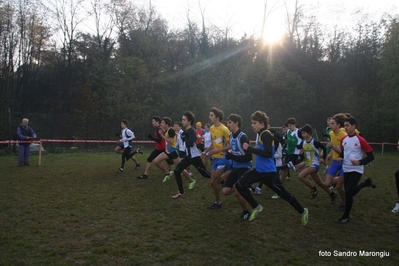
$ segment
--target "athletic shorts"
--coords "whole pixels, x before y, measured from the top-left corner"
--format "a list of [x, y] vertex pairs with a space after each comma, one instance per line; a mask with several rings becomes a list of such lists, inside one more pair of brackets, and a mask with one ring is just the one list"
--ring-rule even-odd
[[225, 170], [227, 166], [228, 167], [231, 166], [231, 160], [227, 160], [227, 159], [223, 157], [224, 158], [213, 158], [212, 170]]
[[179, 149], [179, 158], [184, 159], [182, 158], [186, 157], [186, 151], [180, 151]]
[[338, 172], [339, 174], [339, 176], [343, 177], [344, 175], [344, 174], [342, 166], [342, 162], [336, 161], [338, 160], [333, 160], [331, 165], [327, 171], [327, 174], [334, 176], [336, 176]]
[[232, 188], [237, 181], [237, 180], [241, 178], [246, 171], [251, 170], [247, 168], [235, 168], [231, 170], [231, 171], [228, 175], [225, 181], [224, 182], [223, 187], [227, 187]]
[[307, 167], [315, 168], [317, 174], [318, 170], [319, 172], [320, 166], [319, 164], [313, 164]]
[[151, 153], [147, 159], [147, 162], [151, 163], [158, 155], [164, 152], [164, 150], [160, 150], [154, 149]]
[[[179, 154], [178, 150], [177, 150], [173, 151], [174, 152], [168, 154], [168, 153], [165, 152], [165, 153], [172, 162], [173, 165], [173, 160], [179, 158]], [[169, 162], [167, 159], [168, 163], [169, 163]]]
[[285, 163], [287, 163], [291, 161], [294, 165], [298, 164], [299, 155], [295, 154], [287, 154], [285, 158]]

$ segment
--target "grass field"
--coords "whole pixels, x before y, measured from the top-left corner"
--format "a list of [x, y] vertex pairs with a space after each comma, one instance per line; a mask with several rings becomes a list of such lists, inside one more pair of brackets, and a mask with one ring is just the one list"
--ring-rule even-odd
[[[338, 224], [334, 222], [342, 213], [334, 210], [340, 202], [331, 205], [327, 194], [321, 191], [315, 200], [309, 200], [309, 190], [294, 176], [285, 183], [287, 190], [296, 196], [303, 206], [310, 208], [309, 225], [303, 226], [296, 211], [284, 201], [271, 199], [272, 192], [265, 187], [260, 195], [255, 195], [265, 209], [253, 222], [239, 220], [241, 212], [234, 196], [222, 196], [223, 208], [216, 210], [206, 209], [214, 200], [208, 180], [194, 173], [197, 183], [193, 190], [187, 190], [186, 198], [175, 200], [169, 198], [178, 191], [174, 177], [162, 184], [163, 174], [153, 166], [147, 181], [135, 178], [144, 170], [134, 170], [133, 162], [128, 162], [123, 174], [115, 173], [120, 163], [120, 155], [105, 153], [48, 154], [43, 157], [42, 166], [37, 166], [37, 155], [31, 156], [31, 167], [16, 167], [17, 160], [16, 156], [0, 156], [0, 265], [399, 265], [398, 231], [399, 215], [390, 213], [397, 198], [393, 175], [398, 165], [399, 153], [377, 154], [371, 167], [366, 167], [366, 176], [371, 176], [377, 185], [376, 189], [366, 188], [356, 196], [349, 224]], [[360, 256], [359, 251], [389, 252], [389, 256], [381, 258]], [[334, 251], [356, 252], [357, 256], [346, 257], [334, 255]], [[319, 256], [320, 251], [332, 252], [330, 256]], [[137, 156], [143, 165], [147, 154]]]

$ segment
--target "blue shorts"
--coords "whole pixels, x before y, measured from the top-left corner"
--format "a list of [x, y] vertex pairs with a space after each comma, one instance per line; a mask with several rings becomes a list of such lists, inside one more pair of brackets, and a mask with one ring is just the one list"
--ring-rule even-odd
[[212, 170], [224, 170], [228, 167], [231, 167], [231, 160], [227, 160], [227, 159], [223, 157], [224, 158], [213, 158]]
[[319, 164], [313, 164], [307, 167], [315, 168], [317, 174], [318, 170], [319, 172], [320, 166]]
[[342, 162], [339, 162], [335, 160], [333, 160], [332, 163], [327, 172], [328, 175], [336, 176], [339, 171], [339, 176], [343, 177], [344, 175], [342, 166]]

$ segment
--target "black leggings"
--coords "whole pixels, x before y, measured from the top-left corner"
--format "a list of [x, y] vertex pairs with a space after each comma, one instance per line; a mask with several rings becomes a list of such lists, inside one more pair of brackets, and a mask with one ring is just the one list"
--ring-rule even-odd
[[136, 150], [132, 152], [131, 151], [131, 147], [128, 147], [124, 149], [122, 155], [122, 164], [121, 168], [124, 168], [125, 162], [126, 161], [133, 157], [133, 156], [138, 153], [137, 152]]
[[175, 167], [174, 172], [179, 191], [182, 195], [184, 192], [181, 174], [184, 169], [188, 168], [191, 164], [195, 166], [198, 171], [203, 177], [210, 178], [211, 175], [206, 169], [200, 156], [192, 158], [188, 156], [186, 156], [183, 160], [179, 162], [179, 164]]
[[345, 211], [342, 217], [343, 218], [349, 218], [349, 216], [353, 203], [353, 199], [356, 194], [367, 185], [363, 182], [359, 184], [357, 183], [360, 181], [362, 174], [357, 172], [345, 172], [344, 175], [344, 182], [345, 190], [346, 204]]
[[121, 156], [122, 157], [122, 161], [121, 168], [124, 168], [125, 162], [127, 160], [131, 158], [133, 156], [130, 156], [131, 148], [132, 147], [126, 147], [126, 149], [125, 147]]
[[255, 170], [257, 169], [253, 169], [246, 172], [235, 184], [237, 190], [245, 199], [251, 206], [253, 208], [257, 208], [258, 204], [252, 195], [249, 189], [250, 185], [257, 182], [261, 182], [267, 186], [277, 194], [283, 199], [287, 201], [290, 205], [296, 209], [299, 214], [302, 214], [304, 211], [304, 209], [294, 196], [287, 191], [281, 181], [276, 172], [266, 173], [260, 173]]
[[[276, 167], [277, 171], [277, 174], [276, 174], [279, 178], [280, 176], [281, 171], [288, 168], [288, 167], [287, 165], [283, 165], [285, 166]], [[262, 182], [259, 182], [258, 186], [256, 187], [261, 188], [262, 188], [263, 184]], [[289, 176], [288, 174], [287, 176]], [[288, 173], [289, 175], [289, 172]]]

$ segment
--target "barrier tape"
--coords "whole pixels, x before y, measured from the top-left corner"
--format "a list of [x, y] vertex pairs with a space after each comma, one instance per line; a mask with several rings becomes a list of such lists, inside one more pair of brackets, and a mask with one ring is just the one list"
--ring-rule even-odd
[[[7, 140], [1, 141], [0, 139], [0, 144], [8, 144], [29, 143], [35, 143], [40, 144], [40, 142], [51, 142], [56, 143], [54, 142], [71, 143], [118, 143], [118, 141], [116, 140], [67, 140], [47, 139], [41, 139], [39, 140], [26, 141], [16, 140]], [[156, 142], [149, 140], [133, 140], [132, 143], [150, 144]], [[399, 145], [398, 143], [389, 143], [385, 142], [379, 143], [375, 143], [369, 142], [370, 145]], [[251, 141], [251, 143], [255, 143], [257, 141]], [[327, 143], [324, 141], [322, 141], [322, 143]]]
[[[28, 143], [36, 143], [40, 144], [40, 142], [52, 142], [71, 143], [120, 143], [116, 140], [65, 140], [45, 139], [41, 139], [39, 140], [28, 141], [14, 140], [10, 140], [0, 141], [0, 144], [9, 144]], [[132, 143], [138, 143], [147, 144], [156, 143], [153, 141], [147, 141], [133, 140]]]

